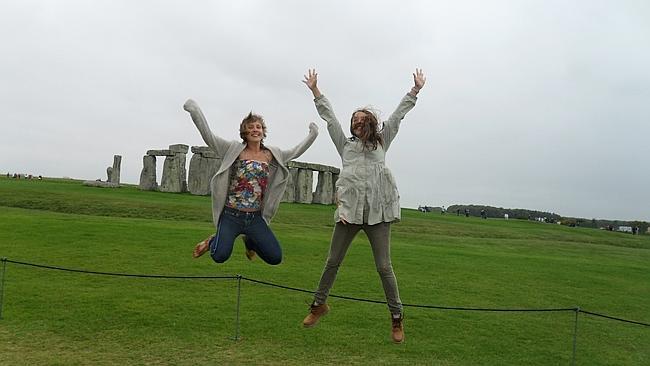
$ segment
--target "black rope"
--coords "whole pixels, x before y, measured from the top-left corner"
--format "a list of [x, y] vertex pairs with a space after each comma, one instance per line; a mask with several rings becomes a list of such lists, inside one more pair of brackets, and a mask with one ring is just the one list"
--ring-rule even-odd
[[57, 270], [62, 271], [89, 274], [111, 276], [127, 277], [150, 278], [177, 279], [237, 279], [237, 276], [180, 276], [158, 275], [131, 274], [123, 273], [102, 272], [83, 270], [36, 264], [5, 259], [3, 259], [7, 262], [27, 266], [35, 267], [45, 269]]
[[289, 290], [307, 293], [313, 294], [313, 291], [297, 288], [281, 285], [276, 284], [264, 281], [258, 280], [253, 279], [242, 276], [241, 279], [256, 283], [270, 286]]
[[[450, 307], [430, 305], [408, 304], [402, 304], [403, 307], [429, 308], [445, 310], [476, 311], [510, 312], [547, 312], [570, 311], [576, 311], [577, 307], [569, 308], [557, 308], [535, 309], [506, 309], [484, 308], [458, 307]], [[270, 282], [253, 279], [245, 277], [242, 277], [243, 280], [274, 287], [300, 292], [313, 294], [313, 291], [281, 285], [275, 284]], [[329, 297], [337, 298], [355, 301], [382, 304], [387, 304], [386, 301], [373, 300], [348, 296], [330, 294]]]
[[[11, 260], [4, 257], [0, 261], [39, 268], [71, 272], [89, 274], [112, 276], [147, 278], [178, 279], [242, 279], [251, 282], [273, 287], [305, 293], [313, 294], [313, 291], [299, 288], [282, 285], [260, 280], [245, 277], [240, 275], [232, 276], [179, 276], [157, 275], [132, 274], [122, 273], [102, 272], [74, 269], [23, 262]], [[560, 312], [567, 311], [580, 312], [591, 315], [618, 321], [650, 327], [650, 324], [596, 313], [583, 310], [579, 307], [565, 308], [510, 309], [498, 308], [455, 307], [415, 304], [403, 304], [404, 307], [424, 308], [444, 310], [471, 311], [496, 312]], [[387, 301], [381, 301], [340, 295], [330, 294], [329, 297], [337, 298], [360, 302], [383, 304], [387, 304]]]
[[406, 307], [426, 308], [446, 310], [469, 311], [497, 312], [559, 312], [570, 311], [574, 312], [578, 309], [577, 307], [567, 308], [513, 308], [508, 309], [500, 308], [485, 308], [463, 307], [451, 307], [431, 305], [407, 304], [402, 305]]
[[623, 322], [628, 323], [640, 325], [648, 327], [650, 327], [650, 324], [636, 321], [628, 320], [620, 318], [610, 316], [596, 313], [587, 311], [580, 309], [579, 311], [583, 313], [595, 316], [609, 319]]

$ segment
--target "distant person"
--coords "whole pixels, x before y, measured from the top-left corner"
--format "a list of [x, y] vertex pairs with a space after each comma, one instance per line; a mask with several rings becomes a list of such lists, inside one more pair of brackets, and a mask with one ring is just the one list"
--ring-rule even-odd
[[458, 207], [456, 210], [457, 216], [460, 216], [460, 210]]
[[509, 217], [508, 213], [505, 213], [504, 215], [504, 219], [507, 220], [509, 219]]
[[402, 99], [399, 105], [381, 127], [377, 117], [370, 109], [358, 109], [352, 113], [349, 130], [352, 136], [347, 138], [329, 101], [320, 91], [317, 86], [317, 72], [310, 70], [303, 81], [312, 92], [317, 110], [321, 118], [326, 121], [329, 134], [342, 160], [342, 167], [336, 186], [337, 208], [335, 214], [335, 226], [330, 245], [329, 254], [309, 313], [302, 322], [305, 327], [312, 327], [330, 310], [326, 302], [329, 292], [334, 283], [339, 268], [353, 239], [361, 229], [365, 232], [370, 242], [377, 271], [381, 279], [392, 321], [391, 337], [394, 343], [401, 343], [404, 339], [402, 303], [399, 296], [397, 281], [393, 271], [390, 255], [390, 237], [391, 223], [400, 220], [399, 194], [392, 174], [385, 164], [385, 156], [399, 129], [402, 119], [415, 105], [418, 93], [425, 83], [425, 76], [419, 68], [413, 75], [414, 86]]
[[446, 211], [445, 207], [443, 205], [441, 208], [441, 215], [444, 215]]
[[465, 209], [464, 212], [465, 212], [465, 216], [468, 217], [470, 216], [470, 212], [469, 209]]
[[482, 219], [486, 219], [487, 218], [486, 213], [484, 209], [483, 208], [480, 212], [480, 214]]
[[318, 126], [314, 123], [309, 124], [309, 135], [300, 143], [287, 151], [263, 144], [268, 129], [262, 117], [251, 112], [244, 118], [239, 127], [239, 135], [242, 141], [228, 141], [212, 133], [204, 116], [197, 103], [190, 99], [184, 105], [184, 109], [188, 112], [206, 144], [222, 159], [221, 167], [212, 178], [211, 183], [213, 222], [217, 232], [196, 245], [193, 254], [194, 259], [200, 257], [209, 249], [213, 260], [218, 263], [224, 263], [231, 255], [236, 237], [243, 233], [247, 259], [251, 260], [257, 255], [268, 264], [276, 265], [282, 262], [282, 252], [280, 244], [271, 230], [268, 224], [277, 211], [289, 177], [288, 162], [300, 156], [312, 145], [318, 134]]

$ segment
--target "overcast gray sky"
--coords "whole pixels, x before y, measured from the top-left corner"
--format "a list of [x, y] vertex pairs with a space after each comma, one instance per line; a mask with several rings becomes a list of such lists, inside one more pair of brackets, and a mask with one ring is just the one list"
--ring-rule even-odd
[[114, 153], [122, 155], [122, 182], [138, 183], [145, 150], [166, 148], [170, 144], [204, 145], [182, 105], [190, 96], [200, 104], [215, 133], [236, 140], [238, 123], [251, 110], [265, 116], [269, 129], [267, 144], [290, 148], [307, 134], [309, 121], [318, 122], [322, 134], [300, 160], [338, 166], [340, 161], [301, 78], [308, 68], [317, 68], [321, 91], [328, 96], [344, 125], [355, 107], [373, 105], [387, 117], [411, 86], [414, 68], [423, 68], [428, 81], [388, 152], [387, 161], [398, 182], [403, 207], [478, 204], [549, 211], [565, 216], [650, 220], [650, 1], [635, 1], [317, 1], [3, 1], [0, 8], [0, 171], [85, 179], [105, 178]]

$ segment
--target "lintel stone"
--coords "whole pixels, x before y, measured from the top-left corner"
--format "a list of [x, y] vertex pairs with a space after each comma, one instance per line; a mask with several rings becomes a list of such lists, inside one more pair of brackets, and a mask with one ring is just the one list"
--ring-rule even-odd
[[148, 150], [146, 153], [146, 155], [151, 156], [171, 156], [175, 155], [168, 149], [164, 149], [160, 150]]
[[189, 146], [184, 144], [174, 144], [169, 146], [169, 151], [170, 149], [171, 153], [181, 153], [185, 154], [188, 152]]

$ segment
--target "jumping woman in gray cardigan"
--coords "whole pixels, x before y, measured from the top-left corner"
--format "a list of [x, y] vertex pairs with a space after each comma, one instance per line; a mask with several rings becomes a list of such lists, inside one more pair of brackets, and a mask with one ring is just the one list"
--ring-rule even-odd
[[404, 340], [402, 305], [399, 295], [397, 283], [392, 267], [390, 256], [390, 224], [400, 219], [399, 196], [394, 178], [385, 164], [385, 155], [398, 131], [402, 119], [415, 105], [418, 93], [425, 83], [426, 79], [420, 68], [413, 75], [414, 85], [409, 93], [404, 96], [397, 108], [381, 128], [374, 113], [366, 109], [359, 109], [352, 114], [350, 127], [351, 137], [346, 137], [329, 101], [317, 88], [317, 73], [313, 70], [309, 70], [303, 81], [312, 92], [317, 110], [321, 118], [326, 121], [329, 134], [342, 160], [342, 169], [336, 184], [337, 208], [335, 214], [335, 228], [332, 236], [329, 253], [321, 279], [308, 315], [303, 322], [304, 327], [311, 327], [317, 324], [320, 317], [329, 311], [326, 299], [335, 280], [338, 269], [353, 239], [361, 229], [366, 233], [370, 241], [377, 270], [381, 279], [389, 309], [392, 315], [392, 340], [399, 344]]
[[214, 261], [221, 264], [231, 256], [235, 238], [242, 233], [246, 247], [246, 256], [251, 260], [257, 253], [267, 264], [276, 265], [282, 261], [282, 251], [278, 241], [268, 226], [270, 221], [277, 211], [289, 177], [287, 162], [300, 156], [311, 146], [318, 134], [318, 126], [314, 123], [310, 123], [308, 136], [294, 148], [285, 150], [263, 144], [267, 129], [264, 121], [261, 116], [249, 113], [240, 124], [240, 136], [242, 141], [228, 141], [212, 133], [204, 116], [197, 103], [190, 99], [184, 104], [184, 109], [188, 112], [206, 144], [213, 149], [222, 160], [220, 167], [211, 180], [211, 185], [213, 220], [216, 230], [216, 234], [197, 244], [192, 255], [197, 258], [209, 250]]

